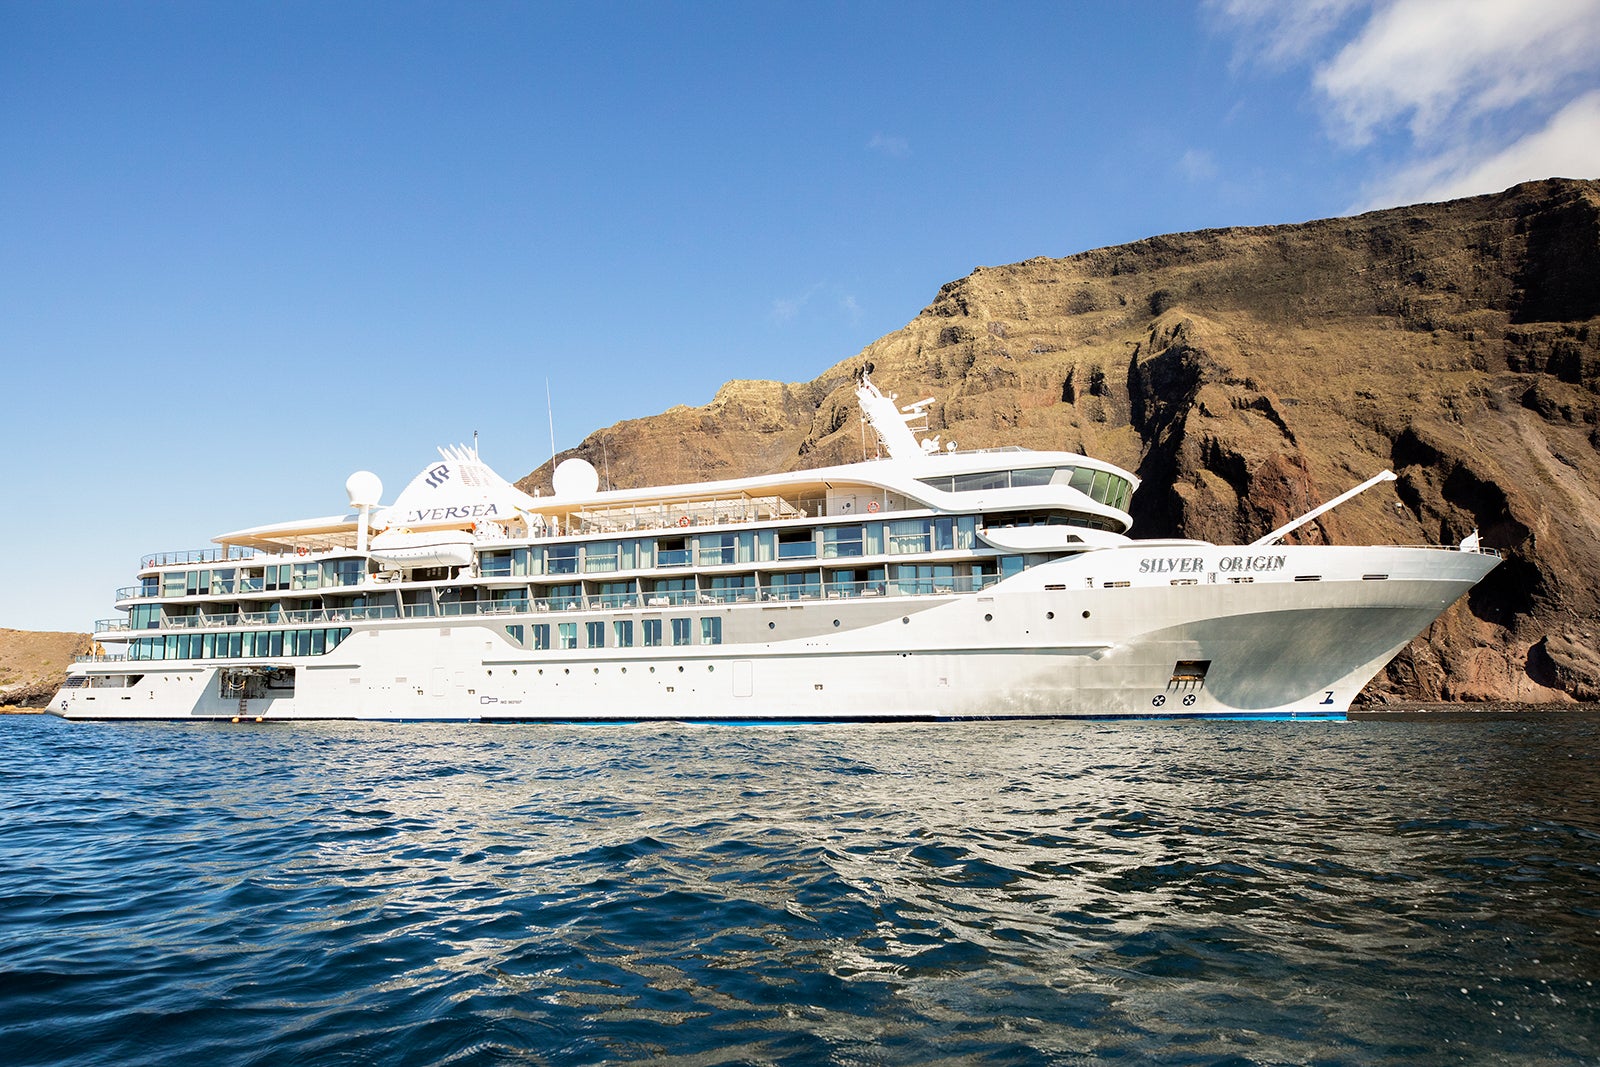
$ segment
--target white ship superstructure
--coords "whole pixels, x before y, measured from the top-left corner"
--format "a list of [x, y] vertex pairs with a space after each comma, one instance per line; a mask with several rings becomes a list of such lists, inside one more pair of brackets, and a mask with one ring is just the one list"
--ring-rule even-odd
[[503, 480], [468, 447], [447, 448], [386, 507], [377, 477], [361, 471], [347, 481], [351, 513], [245, 529], [216, 538], [216, 549], [145, 556], [134, 585], [116, 594], [121, 617], [95, 624], [104, 653], [77, 663], [51, 709], [68, 719], [324, 719], [532, 721], [872, 721], [1112, 716], [1338, 716], [1391, 657], [1498, 562], [1473, 539], [1457, 548], [1279, 545], [1288, 526], [1249, 546], [1127, 538], [1133, 474], [1079, 454], [1011, 449], [962, 452], [918, 440], [910, 428], [928, 402], [901, 409], [863, 377], [856, 392], [887, 457], [827, 468], [676, 486], [602, 490], [592, 466], [571, 459], [557, 469], [551, 496], [528, 496]]

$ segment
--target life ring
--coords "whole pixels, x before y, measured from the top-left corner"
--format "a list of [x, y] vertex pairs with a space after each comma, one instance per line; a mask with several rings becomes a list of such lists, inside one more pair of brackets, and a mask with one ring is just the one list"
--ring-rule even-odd
[[868, 501], [867, 510], [871, 513], [875, 513], [879, 511], [879, 505], [877, 501]]
[[309, 549], [304, 546], [299, 546], [296, 550], [297, 555], [302, 556], [307, 556], [309, 553]]
[[685, 515], [678, 520], [678, 527], [688, 527], [690, 524], [689, 516]]

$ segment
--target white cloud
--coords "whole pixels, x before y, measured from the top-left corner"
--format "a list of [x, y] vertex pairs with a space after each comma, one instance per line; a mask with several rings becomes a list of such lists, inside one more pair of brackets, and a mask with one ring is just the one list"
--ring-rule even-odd
[[1287, 67], [1309, 56], [1323, 40], [1336, 31], [1353, 10], [1366, 6], [1370, 0], [1270, 0], [1210, 0], [1209, 5], [1226, 19], [1246, 25], [1250, 33], [1239, 42], [1249, 58], [1275, 68]]
[[1353, 144], [1366, 144], [1377, 130], [1405, 120], [1413, 137], [1422, 140], [1443, 136], [1477, 118], [1532, 102], [1547, 101], [1571, 91], [1574, 80], [1593, 77], [1600, 44], [1600, 0], [1533, 0], [1517, 4], [1504, 0], [1397, 0], [1376, 10], [1356, 37], [1316, 71], [1314, 82], [1329, 103], [1339, 132]]
[[1372, 177], [1354, 210], [1494, 192], [1522, 181], [1555, 176], [1600, 177], [1600, 0], [1223, 0], [1208, 2], [1237, 35], [1236, 52], [1280, 71], [1305, 66], [1323, 117], [1337, 146], [1371, 162]]
[[875, 133], [866, 146], [870, 150], [876, 151], [891, 157], [900, 158], [908, 156], [911, 150], [908, 140], [902, 136]]
[[1185, 151], [1179, 159], [1177, 165], [1180, 172], [1188, 179], [1195, 182], [1207, 181], [1216, 177], [1218, 173], [1218, 167], [1212, 154], [1205, 150], [1192, 148]]
[[825, 282], [816, 282], [798, 295], [777, 298], [772, 301], [770, 314], [773, 320], [780, 323], [790, 322], [797, 318], [801, 312], [825, 286]]
[[1557, 112], [1544, 127], [1485, 157], [1462, 147], [1416, 162], [1371, 188], [1364, 210], [1410, 203], [1438, 201], [1498, 191], [1520, 182], [1551, 177], [1592, 177], [1600, 174], [1600, 89], [1583, 95]]

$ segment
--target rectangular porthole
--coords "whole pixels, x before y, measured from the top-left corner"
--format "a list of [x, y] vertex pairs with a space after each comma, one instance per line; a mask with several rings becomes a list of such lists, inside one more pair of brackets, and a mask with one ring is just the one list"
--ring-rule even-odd
[[1322, 580], [1320, 575], [1297, 575], [1293, 580], [1297, 582], [1314, 582]]
[[1364, 581], [1378, 581], [1387, 580], [1389, 576], [1386, 574], [1364, 574], [1362, 577]]
[[1131, 583], [1128, 581], [1112, 581], [1104, 583], [1104, 588], [1125, 588], [1129, 587]]

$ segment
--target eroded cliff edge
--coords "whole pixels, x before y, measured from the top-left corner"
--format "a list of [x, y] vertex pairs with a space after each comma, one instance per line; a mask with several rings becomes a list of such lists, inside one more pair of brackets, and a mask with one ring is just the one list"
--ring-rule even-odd
[[[634, 485], [738, 476], [860, 459], [865, 441], [851, 388], [853, 371], [870, 362], [876, 383], [907, 400], [935, 396], [930, 430], [965, 447], [1013, 444], [1085, 452], [1137, 471], [1144, 483], [1133, 504], [1136, 534], [1244, 542], [1388, 466], [1400, 476], [1392, 491], [1376, 489], [1302, 531], [1297, 539], [1343, 543], [1453, 543], [1475, 528], [1506, 560], [1472, 595], [1448, 611], [1368, 687], [1376, 699], [1562, 701], [1600, 698], [1600, 355], [1600, 181], [1551, 179], [1486, 196], [1301, 224], [1175, 234], [1061, 258], [982, 268], [944, 286], [917, 318], [806, 383], [730, 382], [707, 405], [614, 424], [567, 452], [605, 466], [614, 485]], [[549, 485], [549, 465], [519, 482], [526, 489]]]

